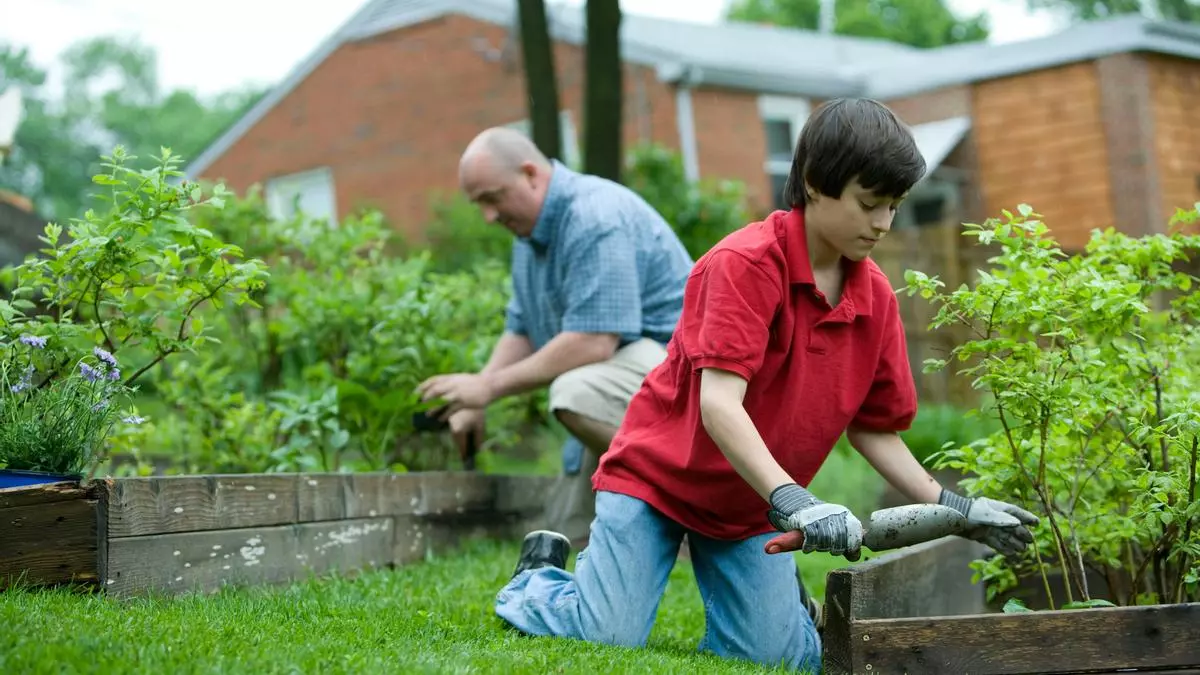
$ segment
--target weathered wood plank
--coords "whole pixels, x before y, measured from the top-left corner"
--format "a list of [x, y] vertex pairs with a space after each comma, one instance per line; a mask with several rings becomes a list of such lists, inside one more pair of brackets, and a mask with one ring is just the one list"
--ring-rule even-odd
[[297, 476], [293, 474], [254, 474], [249, 475], [176, 476], [124, 478], [111, 481], [108, 496], [108, 538], [278, 525], [297, 522]]
[[860, 645], [854, 641], [851, 629], [852, 622], [860, 619], [964, 615], [984, 612], [986, 593], [982, 584], [973, 584], [969, 563], [988, 550], [984, 545], [959, 537], [947, 537], [882, 554], [862, 562], [829, 573], [826, 588], [826, 623], [823, 646], [825, 666], [830, 673], [849, 673]]
[[95, 498], [100, 488], [99, 484], [93, 482], [85, 486], [75, 482], [60, 482], [0, 489], [0, 509], [81, 499]]
[[336, 571], [348, 573], [390, 564], [394, 546], [394, 526], [391, 518], [375, 518], [306, 523], [277, 526], [125, 537], [109, 540], [109, 570], [104, 585], [109, 592], [120, 596], [152, 590], [173, 593], [216, 590], [227, 584], [241, 585], [286, 582]]
[[987, 675], [1011, 675], [1094, 672], [1127, 669], [1200, 668], [1200, 603], [1190, 604], [923, 618], [862, 620], [851, 622], [850, 639], [856, 647], [852, 669], [829, 672], [958, 674]]
[[76, 499], [11, 507], [0, 509], [0, 587], [28, 584], [95, 583], [98, 579], [100, 534], [97, 499]]

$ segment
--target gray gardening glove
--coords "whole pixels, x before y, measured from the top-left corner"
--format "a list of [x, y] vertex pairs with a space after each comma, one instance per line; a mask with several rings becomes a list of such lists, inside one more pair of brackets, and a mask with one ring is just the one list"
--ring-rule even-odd
[[967, 518], [969, 528], [963, 536], [984, 543], [1003, 555], [1013, 555], [1023, 552], [1028, 544], [1033, 541], [1033, 536], [1027, 526], [1036, 526], [1039, 520], [1035, 515], [1017, 506], [988, 498], [968, 498], [943, 488], [938, 504], [955, 508]]
[[843, 556], [851, 562], [860, 558], [863, 533], [861, 522], [844, 506], [824, 503], [813, 496], [809, 491], [794, 482], [777, 487], [770, 496], [771, 509], [767, 512], [768, 519], [775, 528], [783, 532], [798, 530], [804, 533], [802, 552], [821, 551]]

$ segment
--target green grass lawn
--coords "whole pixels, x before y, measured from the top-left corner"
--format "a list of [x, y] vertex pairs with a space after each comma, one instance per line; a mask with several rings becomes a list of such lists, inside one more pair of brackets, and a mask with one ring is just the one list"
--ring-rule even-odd
[[[316, 579], [287, 586], [228, 589], [218, 594], [121, 600], [64, 591], [0, 591], [0, 673], [384, 673], [507, 673], [757, 673], [769, 670], [695, 653], [705, 623], [690, 564], [679, 562], [671, 577], [648, 649], [606, 647], [570, 640], [525, 637], [504, 629], [492, 613], [492, 600], [511, 572], [518, 550], [516, 543], [471, 542], [458, 554], [393, 570], [369, 572], [354, 578]], [[824, 572], [845, 562], [818, 555], [800, 557], [805, 578], [816, 593], [823, 593]]]

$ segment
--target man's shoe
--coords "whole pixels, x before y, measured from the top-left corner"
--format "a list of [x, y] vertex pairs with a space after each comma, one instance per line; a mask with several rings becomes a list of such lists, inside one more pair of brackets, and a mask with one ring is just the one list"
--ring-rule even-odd
[[796, 577], [799, 587], [801, 603], [808, 613], [814, 625], [819, 633], [823, 633], [824, 625], [824, 619], [823, 608], [821, 604], [810, 596], [800, 574], [799, 569], [797, 569]]
[[546, 530], [539, 530], [528, 533], [524, 538], [518, 562], [512, 576], [514, 577], [527, 570], [550, 566], [566, 569], [567, 561], [571, 548], [570, 540], [565, 536], [559, 533]]

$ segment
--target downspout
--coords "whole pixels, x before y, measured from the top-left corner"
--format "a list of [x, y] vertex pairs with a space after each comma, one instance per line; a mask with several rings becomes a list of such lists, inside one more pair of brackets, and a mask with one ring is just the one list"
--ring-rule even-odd
[[676, 89], [675, 96], [676, 100], [677, 126], [680, 139], [681, 156], [686, 179], [690, 182], [698, 181], [700, 177], [697, 141], [691, 91], [695, 77], [695, 68], [688, 66], [683, 66], [676, 82]]

